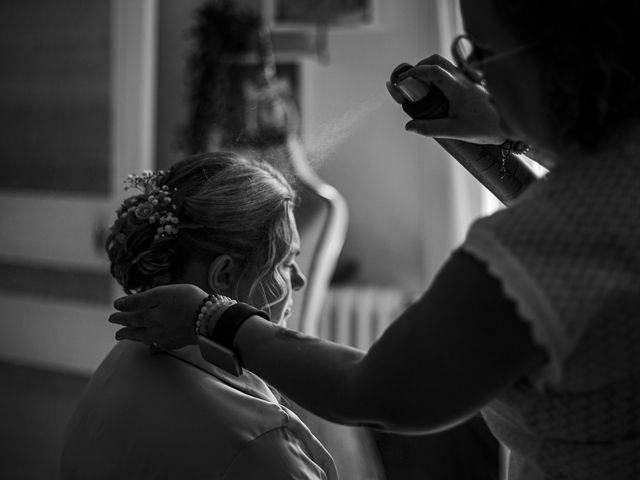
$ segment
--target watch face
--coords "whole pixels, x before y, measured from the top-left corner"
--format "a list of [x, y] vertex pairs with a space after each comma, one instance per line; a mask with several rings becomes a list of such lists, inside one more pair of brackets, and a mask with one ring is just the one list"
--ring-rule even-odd
[[235, 376], [240, 376], [243, 372], [239, 361], [235, 353], [231, 350], [217, 343], [212, 341], [201, 335], [198, 335], [197, 342], [203, 358], [208, 362], [220, 368], [221, 368]]

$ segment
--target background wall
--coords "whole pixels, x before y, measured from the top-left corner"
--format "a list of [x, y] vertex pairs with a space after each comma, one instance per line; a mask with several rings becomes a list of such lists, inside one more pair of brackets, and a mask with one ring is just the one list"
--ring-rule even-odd
[[325, 66], [312, 62], [305, 63], [303, 80], [304, 92], [302, 111], [306, 143], [312, 156], [318, 154], [322, 161], [318, 166], [320, 174], [346, 196], [351, 213], [349, 231], [342, 258], [358, 260], [361, 281], [399, 286], [411, 290], [422, 290], [455, 241], [451, 236], [450, 216], [454, 213], [450, 196], [451, 163], [435, 142], [404, 131], [404, 125], [409, 119], [388, 94], [384, 85], [391, 71], [402, 61], [412, 63], [441, 50], [438, 1], [403, 0], [396, 2], [377, 2], [376, 25], [370, 28], [331, 30], [329, 37], [330, 64]]
[[[0, 379], [3, 386], [0, 408], [13, 413], [0, 421], [0, 443], [7, 446], [0, 456], [0, 478], [54, 478], [62, 440], [62, 430], [88, 377], [114, 343], [115, 327], [104, 320], [112, 310], [111, 297], [119, 293], [107, 275], [107, 264], [101, 246], [100, 231], [111, 220], [125, 174], [151, 167], [153, 129], [158, 168], [170, 165], [179, 156], [172, 142], [177, 128], [185, 119], [183, 68], [189, 42], [185, 35], [202, 0], [111, 0], [111, 15], [97, 14], [98, 19], [114, 18], [118, 27], [101, 45], [113, 59], [100, 78], [109, 81], [109, 93], [105, 93], [113, 119], [109, 134], [112, 156], [109, 160], [110, 190], [109, 196], [28, 196], [26, 191], [15, 197], [1, 191], [0, 211], [16, 246], [28, 247], [37, 239], [44, 247], [27, 263], [12, 249], [0, 248], [0, 305]], [[387, 94], [384, 84], [392, 69], [402, 61], [413, 62], [448, 45], [446, 26], [442, 21], [443, 12], [449, 14], [455, 0], [376, 0], [375, 24], [364, 28], [331, 28], [328, 39], [330, 62], [325, 65], [310, 57], [301, 59], [301, 107], [305, 146], [320, 175], [339, 190], [349, 203], [351, 221], [342, 260], [358, 262], [357, 281], [415, 291], [424, 289], [481, 206], [480, 191], [470, 177], [432, 141], [403, 132], [406, 116]], [[102, 0], [73, 1], [77, 6], [59, 11], [71, 24], [62, 37], [75, 28], [80, 3], [104, 8]], [[30, 13], [33, 8], [15, 0], [6, 4]], [[40, 44], [41, 29], [23, 29]], [[13, 51], [11, 32], [8, 28], [6, 52]], [[158, 41], [157, 71], [154, 67], [155, 37]], [[13, 363], [41, 367], [43, 371], [17, 366]], [[70, 48], [64, 45], [59, 55], [66, 58]], [[54, 65], [55, 55], [40, 56]], [[25, 162], [26, 171], [35, 171], [32, 164]], [[69, 70], [61, 84], [68, 85]], [[53, 371], [82, 373], [73, 376]], [[378, 300], [381, 296], [376, 288], [371, 288]], [[98, 292], [97, 298], [84, 292]], [[154, 27], [157, 12], [158, 32]]]
[[[408, 118], [386, 93], [385, 82], [393, 68], [403, 61], [414, 63], [428, 55], [442, 50], [442, 30], [438, 19], [444, 6], [451, 9], [449, 0], [397, 0], [389, 3], [381, 0], [375, 3], [375, 23], [366, 27], [331, 27], [328, 36], [329, 63], [323, 64], [314, 57], [301, 58], [301, 107], [304, 143], [319, 174], [343, 194], [350, 208], [350, 227], [341, 260], [357, 262], [357, 282], [397, 286], [409, 290], [422, 290], [456, 243], [460, 241], [468, 213], [460, 226], [460, 217], [457, 213], [461, 193], [456, 180], [460, 168], [433, 141], [405, 132], [403, 127]], [[184, 62], [190, 45], [186, 33], [193, 20], [193, 10], [202, 4], [202, 0], [161, 0], [159, 4], [159, 23], [157, 113], [157, 156], [160, 167], [169, 166], [179, 155], [174, 144], [176, 130], [185, 118]]]

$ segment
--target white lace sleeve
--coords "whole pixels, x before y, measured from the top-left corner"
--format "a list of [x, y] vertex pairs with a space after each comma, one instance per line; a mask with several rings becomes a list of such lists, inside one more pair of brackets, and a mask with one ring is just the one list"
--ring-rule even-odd
[[505, 295], [515, 302], [520, 317], [531, 325], [534, 341], [548, 352], [551, 361], [533, 379], [538, 387], [559, 382], [562, 375], [562, 363], [571, 348], [571, 344], [566, 337], [556, 311], [543, 290], [536, 281], [515, 257], [488, 232], [476, 223], [469, 233], [461, 248], [487, 264], [490, 273], [501, 280]]

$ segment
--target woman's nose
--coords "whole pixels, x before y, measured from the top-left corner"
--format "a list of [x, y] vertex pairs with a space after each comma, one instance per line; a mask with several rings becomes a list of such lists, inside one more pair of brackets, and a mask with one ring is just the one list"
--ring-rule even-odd
[[292, 288], [296, 291], [302, 289], [306, 284], [306, 278], [298, 266], [296, 265], [293, 271], [292, 280]]

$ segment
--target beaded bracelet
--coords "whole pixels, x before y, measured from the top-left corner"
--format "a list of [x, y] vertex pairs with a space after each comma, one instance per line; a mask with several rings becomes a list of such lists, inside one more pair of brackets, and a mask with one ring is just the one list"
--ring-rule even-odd
[[499, 146], [501, 155], [505, 158], [512, 153], [518, 155], [527, 153], [530, 149], [530, 145], [527, 144], [521, 140], [515, 141], [507, 139]]
[[501, 180], [506, 173], [506, 160], [512, 153], [518, 155], [527, 153], [530, 149], [530, 145], [527, 144], [519, 140], [515, 141], [508, 139], [498, 146], [500, 153], [501, 158], [500, 175]]
[[524, 142], [519, 140], [515, 142], [512, 148], [512, 153], [520, 155], [525, 154], [531, 149], [531, 145], [527, 144]]
[[219, 309], [229, 307], [237, 302], [225, 296], [217, 294], [211, 294], [206, 296], [200, 304], [196, 313], [195, 322], [195, 332], [196, 336], [201, 335], [207, 336], [209, 333], [209, 321]]
[[195, 332], [196, 336], [202, 334], [203, 321], [205, 324], [205, 330], [206, 328], [206, 324], [208, 320], [208, 316], [206, 315], [210, 307], [212, 307], [215, 296], [209, 293], [202, 301], [198, 307], [195, 317]]

